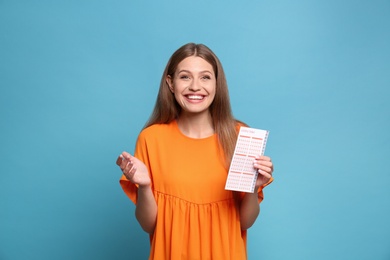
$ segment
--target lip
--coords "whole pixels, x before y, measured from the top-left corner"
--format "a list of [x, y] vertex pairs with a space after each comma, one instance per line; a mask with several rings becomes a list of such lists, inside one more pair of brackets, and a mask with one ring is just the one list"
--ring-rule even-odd
[[191, 102], [199, 102], [204, 100], [206, 96], [205, 95], [197, 94], [186, 94], [188, 95], [184, 95], [186, 99], [190, 101]]

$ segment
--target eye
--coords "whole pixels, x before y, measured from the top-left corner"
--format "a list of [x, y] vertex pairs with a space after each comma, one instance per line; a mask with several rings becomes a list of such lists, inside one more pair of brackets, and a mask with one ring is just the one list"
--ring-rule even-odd
[[203, 75], [201, 79], [205, 80], [209, 80], [212, 78], [208, 75], [204, 75], [204, 77]]
[[190, 77], [188, 75], [182, 74], [184, 75], [180, 75], [179, 78], [185, 80], [189, 79]]

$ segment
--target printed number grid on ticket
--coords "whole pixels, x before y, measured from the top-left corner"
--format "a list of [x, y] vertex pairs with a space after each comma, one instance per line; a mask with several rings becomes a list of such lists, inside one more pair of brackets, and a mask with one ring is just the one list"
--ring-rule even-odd
[[230, 190], [246, 192], [254, 192], [255, 185], [258, 173], [253, 166], [255, 156], [264, 154], [265, 147], [269, 132], [265, 130], [258, 129], [246, 127], [241, 127], [239, 133], [235, 148], [235, 149], [231, 164], [229, 169], [228, 176], [225, 187], [226, 190]]

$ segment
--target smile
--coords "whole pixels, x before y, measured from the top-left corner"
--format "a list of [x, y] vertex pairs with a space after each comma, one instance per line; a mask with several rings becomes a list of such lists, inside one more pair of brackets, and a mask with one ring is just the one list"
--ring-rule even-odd
[[200, 95], [186, 95], [186, 98], [190, 100], [203, 100], [204, 98], [204, 96]]

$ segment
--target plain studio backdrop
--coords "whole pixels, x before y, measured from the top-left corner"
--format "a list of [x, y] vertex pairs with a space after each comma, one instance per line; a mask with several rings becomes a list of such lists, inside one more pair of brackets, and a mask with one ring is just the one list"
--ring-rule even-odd
[[390, 138], [390, 0], [272, 1], [107, 1], [22, 1], [0, 0], [0, 260], [37, 259], [146, 259], [149, 251], [149, 238], [140, 228], [134, 217], [134, 206], [126, 197], [119, 186], [120, 170], [115, 164], [117, 156], [124, 150], [133, 152], [137, 136], [152, 111], [163, 70], [170, 55], [180, 46], [189, 42], [203, 43], [209, 46], [221, 60], [227, 76], [234, 115], [252, 127], [270, 130], [266, 152], [275, 162], [274, 183], [266, 188], [259, 218], [249, 231], [248, 251], [249, 259], [286, 260], [321, 259], [390, 259]]

